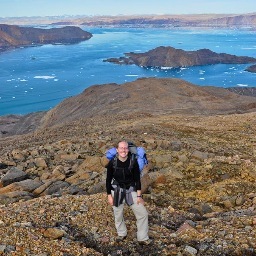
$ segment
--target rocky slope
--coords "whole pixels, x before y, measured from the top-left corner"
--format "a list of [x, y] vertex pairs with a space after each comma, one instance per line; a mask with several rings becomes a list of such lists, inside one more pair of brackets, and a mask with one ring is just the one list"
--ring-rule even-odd
[[36, 113], [32, 113], [25, 115], [12, 115], [0, 116], [0, 138], [10, 136], [21, 134], [23, 134], [31, 132], [35, 130], [40, 126], [42, 117], [47, 113], [45, 112], [34, 112]]
[[256, 87], [228, 87], [230, 88], [225, 88], [228, 90], [235, 93], [242, 95], [256, 97]]
[[[3, 186], [0, 190], [2, 203], [0, 220], [1, 226], [0, 233], [2, 250], [12, 255], [109, 255], [119, 255], [121, 250], [123, 255], [194, 255], [255, 255], [255, 231], [256, 219], [255, 204], [256, 200], [255, 181], [255, 113], [237, 115], [203, 116], [165, 115], [166, 116], [133, 115], [118, 116], [103, 118], [84, 119], [64, 126], [39, 131], [34, 134], [9, 138], [1, 141], [1, 169]], [[135, 221], [131, 212], [126, 210], [126, 218], [129, 223], [129, 237], [124, 243], [118, 244], [114, 242], [115, 232], [111, 210], [107, 205], [104, 190], [105, 170], [101, 163], [105, 149], [111, 146], [122, 137], [132, 140], [146, 148], [150, 162], [143, 179], [146, 189], [144, 195], [150, 214], [150, 235], [154, 240], [153, 245], [145, 248], [138, 245], [135, 238]], [[10, 175], [20, 172], [20, 179], [15, 181]]]
[[[98, 95], [103, 97], [102, 108], [111, 108], [111, 99], [120, 92], [132, 87], [139, 89], [135, 82], [124, 85], [106, 85], [107, 89], [112, 88], [114, 93], [109, 94], [97, 86], [85, 91], [83, 97], [92, 102], [86, 112], [92, 111], [92, 116], [80, 114], [69, 101], [67, 111], [73, 110], [74, 119], [65, 119], [61, 112], [53, 112], [47, 118], [47, 125], [32, 133], [0, 139], [0, 204], [0, 252], [4, 255], [219, 255], [255, 255], [256, 226], [256, 202], [255, 169], [256, 155], [255, 146], [256, 116], [255, 112], [246, 113], [245, 109], [241, 109], [243, 113], [229, 113], [226, 109], [237, 102], [236, 108], [256, 99], [225, 91], [224, 97], [222, 90], [209, 94], [214, 88], [197, 92], [193, 85], [174, 80], [173, 93], [164, 99], [164, 93], [160, 94], [163, 98], [162, 104], [145, 99], [136, 106], [146, 102], [142, 112], [133, 106], [136, 102], [136, 89], [132, 97], [123, 97], [127, 102], [117, 101], [115, 106], [119, 105], [120, 111], [94, 113], [93, 111], [100, 99], [93, 101], [92, 97]], [[150, 216], [150, 234], [154, 243], [147, 247], [138, 245], [135, 236], [136, 224], [132, 212], [127, 209], [125, 215], [128, 225], [128, 236], [125, 242], [119, 243], [114, 242], [115, 232], [111, 207], [108, 206], [104, 187], [106, 174], [104, 166], [106, 162], [103, 152], [122, 138], [128, 139], [146, 148], [150, 163], [144, 171], [143, 182], [144, 197]], [[196, 91], [199, 102], [181, 113], [168, 111], [171, 107], [169, 101], [173, 101], [179, 108], [182, 100], [191, 98], [191, 102], [195, 101]], [[155, 87], [150, 87], [151, 93], [157, 95], [161, 88], [167, 89], [162, 83], [169, 83], [169, 79], [142, 79], [140, 86], [155, 82]], [[78, 107], [82, 113], [84, 107], [75, 96]], [[213, 106], [213, 111], [209, 112], [208, 104]], [[183, 100], [183, 106], [191, 103]], [[219, 107], [214, 106], [218, 98]], [[149, 107], [153, 113], [145, 111]]]
[[27, 27], [22, 27], [11, 25], [0, 24], [0, 51], [3, 51], [12, 48], [23, 46], [30, 46], [46, 44], [58, 44], [77, 43], [91, 38], [92, 34], [81, 29], [82, 28], [72, 26], [60, 28], [43, 29], [39, 28]]
[[185, 51], [181, 49], [176, 49], [172, 47], [167, 47], [161, 46], [154, 49], [144, 53], [135, 53], [131, 52], [125, 54], [125, 57], [115, 58], [110, 58], [104, 61], [111, 62], [117, 64], [123, 64], [130, 65], [134, 64], [138, 66], [145, 67], [157, 67], [155, 68], [166, 67], [175, 68], [193, 66], [207, 65], [220, 64], [236, 64], [255, 63], [256, 59], [252, 57], [241, 56], [237, 56], [223, 53], [218, 54], [208, 49], [202, 49], [195, 51]]

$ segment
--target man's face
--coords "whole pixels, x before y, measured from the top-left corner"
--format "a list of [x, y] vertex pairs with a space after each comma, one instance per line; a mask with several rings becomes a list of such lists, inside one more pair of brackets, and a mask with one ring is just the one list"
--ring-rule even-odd
[[118, 145], [117, 151], [119, 156], [123, 158], [126, 158], [128, 154], [129, 150], [128, 147], [128, 143], [124, 142], [120, 142]]

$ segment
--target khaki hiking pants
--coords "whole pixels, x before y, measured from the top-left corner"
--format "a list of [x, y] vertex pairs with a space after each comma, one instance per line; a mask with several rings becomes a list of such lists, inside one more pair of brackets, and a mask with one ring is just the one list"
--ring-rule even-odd
[[[136, 218], [137, 232], [137, 240], [140, 241], [144, 241], [149, 239], [148, 234], [148, 213], [144, 205], [142, 204], [137, 204], [137, 193], [135, 192], [131, 192], [132, 194], [133, 199], [134, 203], [130, 206], [134, 213]], [[113, 206], [114, 215], [115, 221], [115, 226], [119, 237], [120, 236], [126, 236], [127, 234], [127, 230], [123, 215], [124, 207], [124, 202], [117, 207]]]

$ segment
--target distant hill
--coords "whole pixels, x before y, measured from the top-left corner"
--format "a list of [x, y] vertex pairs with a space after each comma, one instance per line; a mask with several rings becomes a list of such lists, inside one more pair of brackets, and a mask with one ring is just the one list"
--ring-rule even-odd
[[216, 115], [221, 114], [244, 113], [256, 111], [256, 101], [254, 88], [231, 88], [227, 89], [223, 88], [207, 86], [198, 86], [180, 79], [141, 78], [133, 82], [126, 83], [121, 85], [115, 84], [95, 85], [88, 88], [78, 95], [69, 98], [63, 101], [50, 111], [46, 112], [33, 113], [23, 116], [15, 116], [13, 115], [0, 117], [0, 137], [26, 133], [36, 130], [41, 127], [50, 127], [56, 125], [62, 125], [85, 118], [104, 117], [107, 121], [108, 117], [117, 115], [130, 116], [143, 114], [150, 115], [183, 114], [184, 115]]
[[105, 116], [119, 114], [125, 114], [146, 113], [155, 115], [162, 114], [193, 114], [206, 115], [219, 114], [242, 113], [256, 110], [256, 97], [246, 97], [229, 91], [223, 88], [204, 86], [197, 86], [183, 80], [177, 79], [167, 79], [143, 78], [135, 81], [119, 85], [115, 84], [97, 85], [91, 87], [87, 89], [82, 93], [76, 96], [68, 98], [47, 113], [43, 118], [41, 124], [45, 127], [72, 121], [82, 118], [88, 118], [98, 116]]
[[197, 23], [203, 26], [207, 26], [212, 27], [210, 26], [221, 27], [256, 27], [256, 14], [248, 14], [246, 15], [238, 15], [226, 17], [215, 18], [205, 21], [204, 21]]
[[125, 54], [125, 57], [115, 58], [110, 58], [104, 61], [112, 62], [118, 64], [133, 64], [144, 67], [170, 67], [175, 68], [182, 67], [195, 66], [217, 64], [237, 64], [254, 63], [256, 62], [256, 58], [249, 57], [243, 56], [239, 56], [222, 53], [216, 53], [208, 49], [202, 49], [195, 51], [185, 51], [181, 49], [176, 49], [172, 47], [167, 47], [161, 46], [154, 49], [144, 53], [135, 53], [131, 52]]
[[22, 46], [26, 46], [48, 44], [64, 44], [77, 43], [91, 38], [92, 34], [81, 29], [82, 28], [72, 26], [60, 28], [55, 28], [47, 29], [27, 27], [22, 27], [11, 25], [0, 24], [0, 52], [8, 49]]
[[212, 27], [214, 28], [219, 27], [223, 28], [224, 27], [232, 28], [249, 27], [256, 28], [256, 13], [250, 13], [248, 14], [198, 14], [176, 15], [136, 15], [104, 16], [60, 16], [38, 17], [24, 17], [0, 18], [0, 23], [21, 25], [42, 24], [47, 25], [51, 24], [56, 25], [74, 25], [97, 26], [132, 27], [205, 27]]
[[122, 17], [104, 17], [96, 20], [90, 19], [92, 20], [85, 19], [82, 25], [92, 26], [90, 25], [102, 25], [129, 27], [129, 26], [146, 27], [216, 27], [252, 27], [256, 27], [256, 14], [235, 15], [205, 14], [200, 14], [196, 15], [165, 15], [143, 16], [138, 16], [128, 17], [130, 16]]

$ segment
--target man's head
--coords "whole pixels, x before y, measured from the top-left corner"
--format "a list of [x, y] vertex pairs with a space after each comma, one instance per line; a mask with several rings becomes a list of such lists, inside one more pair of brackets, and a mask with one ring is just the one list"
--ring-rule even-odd
[[128, 155], [129, 151], [128, 143], [125, 141], [120, 141], [118, 144], [117, 150], [118, 156], [122, 159], [126, 159]]

